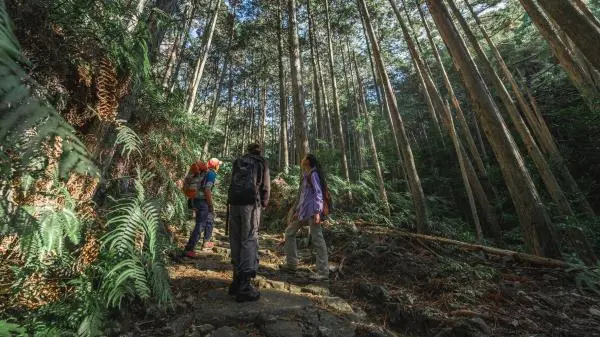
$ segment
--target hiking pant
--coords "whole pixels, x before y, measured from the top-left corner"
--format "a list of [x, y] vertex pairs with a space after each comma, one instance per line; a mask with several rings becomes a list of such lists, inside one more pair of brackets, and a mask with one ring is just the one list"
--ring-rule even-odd
[[296, 235], [300, 228], [309, 224], [310, 228], [311, 241], [317, 254], [316, 266], [317, 272], [322, 275], [329, 275], [328, 258], [328, 253], [326, 243], [322, 232], [322, 228], [320, 224], [315, 224], [312, 216], [309, 220], [303, 221], [295, 221], [286, 228], [285, 233], [285, 237], [284, 252], [285, 250], [287, 264], [291, 266], [297, 266], [299, 262], [297, 250]]
[[236, 272], [242, 274], [256, 275], [258, 268], [258, 231], [260, 223], [261, 213], [261, 207], [258, 204], [254, 205], [230, 205], [229, 232], [229, 237], [232, 261]]
[[185, 251], [193, 251], [196, 245], [200, 239], [201, 234], [205, 235], [204, 236], [204, 241], [207, 242], [212, 238], [213, 224], [214, 219], [209, 219], [209, 210], [207, 202], [203, 199], [193, 199], [193, 205], [196, 210], [195, 226], [185, 247]]

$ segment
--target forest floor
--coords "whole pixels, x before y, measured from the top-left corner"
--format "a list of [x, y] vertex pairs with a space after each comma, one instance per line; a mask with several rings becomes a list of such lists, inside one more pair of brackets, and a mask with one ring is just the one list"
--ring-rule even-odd
[[[215, 231], [215, 248], [192, 260], [177, 260], [169, 269], [174, 297], [174, 310], [164, 315], [149, 307], [128, 318], [124, 336], [262, 336], [271, 337], [304, 336], [422, 336], [450, 337], [501, 336], [578, 336], [600, 336], [600, 296], [578, 290], [572, 275], [563, 269], [541, 268], [508, 258], [465, 251], [455, 247], [403, 237], [394, 229], [368, 225], [358, 219], [354, 224], [326, 226], [325, 234], [330, 250], [331, 278], [326, 282], [310, 282], [308, 276], [314, 257], [307, 245], [306, 238], [299, 237], [303, 267], [295, 274], [280, 272], [277, 266], [284, 261], [280, 234], [260, 233], [260, 276], [254, 281], [263, 294], [259, 302], [237, 304], [226, 292], [232, 276], [227, 239], [219, 222]], [[186, 238], [175, 235], [181, 247]]]

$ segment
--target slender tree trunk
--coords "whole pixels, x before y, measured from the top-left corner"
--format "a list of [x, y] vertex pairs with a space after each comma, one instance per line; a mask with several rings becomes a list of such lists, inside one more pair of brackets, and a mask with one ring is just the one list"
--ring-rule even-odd
[[551, 23], [545, 16], [539, 7], [535, 4], [533, 0], [520, 0], [520, 2], [539, 31], [549, 44], [552, 52], [566, 72], [569, 77], [581, 94], [589, 108], [593, 111], [598, 111], [598, 102], [600, 102], [600, 93], [589, 74], [584, 71], [575, 60], [574, 56], [570, 51], [565, 42], [561, 39], [553, 28]]
[[132, 33], [135, 29], [139, 20], [139, 18], [142, 14], [145, 8], [146, 4], [148, 0], [138, 0], [133, 16], [132, 16], [127, 25], [127, 31], [128, 33]]
[[210, 24], [208, 33], [205, 31], [203, 35], [203, 41], [201, 51], [199, 54], [194, 73], [188, 89], [186, 104], [186, 110], [188, 114], [191, 114], [194, 108], [198, 87], [203, 74], [205, 64], [208, 57], [218, 17], [221, 0], [217, 0], [216, 4]]
[[311, 58], [311, 62], [313, 73], [313, 86], [315, 102], [316, 122], [316, 139], [324, 139], [323, 134], [322, 114], [321, 105], [321, 90], [317, 65], [315, 53], [315, 46], [316, 42], [315, 35], [315, 25], [313, 17], [311, 10], [311, 4], [312, 0], [307, 0], [307, 5], [309, 29], [309, 38]]
[[465, 165], [462, 148], [457, 135], [449, 105], [444, 104], [440, 94], [428, 71], [424, 61], [418, 49], [416, 48], [415, 43], [410, 31], [403, 21], [401, 14], [394, 0], [389, 0], [395, 14], [400, 25], [406, 43], [413, 60], [414, 66], [421, 75], [421, 79], [424, 87], [425, 93], [430, 99], [436, 111], [440, 113], [451, 138], [458, 158], [460, 169], [468, 199], [477, 234], [478, 242], [482, 242], [483, 237], [476, 206]]
[[466, 139], [466, 143], [473, 159], [474, 159], [475, 165], [481, 177], [487, 180], [487, 174], [483, 160], [478, 150], [474, 139], [470, 131], [463, 111], [454, 91], [451, 83], [435, 42], [433, 39], [430, 28], [426, 20], [421, 6], [417, 4], [418, 11], [424, 28], [430, 44], [431, 49], [440, 68], [445, 87], [455, 109], [459, 127], [461, 128], [463, 135]]
[[398, 109], [398, 106], [389, 77], [388, 77], [380, 50], [371, 22], [365, 0], [358, 0], [360, 9], [369, 38], [374, 58], [385, 90], [388, 103], [392, 112], [393, 119], [396, 129], [399, 133], [399, 138], [403, 160], [413, 203], [415, 208], [416, 218], [416, 225], [418, 233], [424, 233], [427, 229], [427, 209], [424, 195], [419, 176], [417, 171], [408, 136]]
[[320, 55], [318, 45], [318, 40], [316, 46], [317, 61], [317, 65], [319, 76], [323, 97], [323, 102], [324, 112], [323, 116], [324, 120], [324, 123], [320, 123], [325, 127], [325, 131], [327, 134], [327, 139], [331, 147], [331, 148], [335, 148], [333, 137], [333, 130], [332, 125], [328, 98], [326, 90], [324, 77], [321, 65]]
[[194, 9], [192, 4], [191, 6], [186, 6], [186, 9], [184, 11], [184, 18], [190, 18], [182, 22], [179, 28], [180, 30], [175, 33], [176, 36], [174, 41], [165, 66], [165, 70], [163, 75], [162, 86], [164, 88], [168, 88], [170, 82], [175, 68], [175, 64], [178, 58], [180, 51], [183, 47], [182, 42], [186, 37], [188, 25], [188, 22], [191, 22]]
[[400, 147], [400, 142], [398, 138], [398, 133], [395, 126], [391, 110], [388, 103], [384, 87], [383, 86], [382, 80], [377, 69], [377, 65], [373, 63], [374, 58], [371, 51], [372, 50], [366, 28], [363, 16], [360, 15], [363, 33], [366, 43], [367, 50], [372, 68], [376, 88], [381, 89], [381, 102], [382, 106], [381, 108], [388, 122], [391, 131], [394, 149], [397, 157], [397, 168], [399, 175], [403, 177], [407, 183], [408, 181], [405, 168], [402, 160], [403, 156]]
[[225, 124], [224, 139], [222, 151], [222, 155], [227, 156], [228, 154], [229, 137], [230, 127], [230, 117], [232, 112], [233, 106], [233, 72], [230, 66], [229, 76], [228, 93], [228, 107], [226, 115]]
[[308, 139], [306, 134], [307, 124], [306, 112], [304, 104], [301, 61], [300, 56], [300, 50], [298, 34], [297, 30], [298, 26], [296, 11], [296, 0], [288, 0], [288, 18], [289, 25], [288, 29], [290, 49], [291, 77], [292, 79], [292, 94], [295, 119], [294, 127], [295, 125], [296, 153], [296, 161], [299, 162], [301, 158], [310, 151], [309, 148]]
[[595, 214], [585, 199], [573, 177], [571, 175], [560, 152], [557, 147], [552, 136], [543, 119], [539, 118], [528, 103], [507, 64], [482, 24], [468, 0], [464, 0], [474, 18], [481, 32], [491, 49], [501, 69], [504, 76], [508, 81], [512, 88], [520, 108], [526, 118], [529, 125], [545, 153], [550, 156], [550, 160], [554, 163], [564, 179], [563, 179], [570, 191], [580, 199], [584, 210], [589, 216], [594, 216]]
[[[558, 1], [545, 1], [543, 0], [538, 2], [541, 8], [556, 22], [560, 29], [564, 31], [567, 35], [582, 52], [589, 62], [593, 65], [596, 70], [600, 71], [600, 38], [600, 26], [597, 25], [597, 20], [592, 21], [587, 14], [583, 12], [570, 0]], [[586, 6], [582, 4], [580, 6]]]
[[536, 166], [544, 184], [552, 199], [557, 205], [561, 213], [566, 216], [574, 215], [568, 201], [551, 170], [550, 166], [544, 157], [535, 140], [531, 134], [520, 113], [515, 103], [484, 52], [460, 11], [456, 6], [453, 0], [448, 0], [449, 5], [475, 50], [487, 75], [500, 97], [516, 129], [524, 143], [527, 150], [534, 162]]
[[430, 11], [441, 35], [452, 57], [456, 67], [469, 94], [473, 105], [478, 113], [476, 115], [482, 126], [489, 140], [497, 159], [506, 182], [523, 229], [525, 243], [531, 252], [537, 255], [552, 257], [562, 257], [555, 237], [551, 222], [522, 158], [510, 133], [476, 66], [441, 0], [427, 0]]
[[[356, 69], [356, 77], [358, 88], [358, 94], [360, 106], [362, 109], [363, 115], [367, 124], [366, 130], [373, 158], [373, 163], [378, 181], [380, 196], [383, 202], [385, 211], [387, 216], [391, 216], [391, 212], [386, 190], [385, 183], [381, 167], [379, 161], [376, 142], [373, 133], [371, 119], [368, 110], [364, 93], [363, 81], [360, 75], [358, 65], [354, 53], [352, 53], [352, 60], [354, 64], [354, 68]], [[350, 52], [349, 47], [348, 50]]]
[[329, 57], [329, 67], [332, 85], [334, 117], [337, 123], [337, 131], [340, 143], [341, 159], [342, 170], [346, 181], [350, 182], [349, 170], [347, 158], [347, 151], [346, 140], [344, 135], [341, 115], [340, 113], [337, 83], [334, 70], [333, 52], [332, 41], [332, 36], [330, 24], [330, 17], [329, 0], [325, 0], [326, 12], [326, 21]]
[[261, 99], [261, 109], [260, 129], [259, 142], [263, 147], [265, 143], [266, 128], [266, 124], [267, 102], [267, 84], [265, 83], [262, 88]]
[[283, 61], [283, 38], [282, 15], [283, 10], [281, 0], [279, 1], [278, 16], [278, 28], [277, 32], [278, 38], [278, 51], [279, 87], [280, 105], [279, 103], [280, 115], [280, 157], [279, 155], [280, 160], [279, 167], [284, 171], [282, 172], [287, 173], [289, 169], [289, 156], [287, 127], [287, 96], [285, 90], [285, 75]]

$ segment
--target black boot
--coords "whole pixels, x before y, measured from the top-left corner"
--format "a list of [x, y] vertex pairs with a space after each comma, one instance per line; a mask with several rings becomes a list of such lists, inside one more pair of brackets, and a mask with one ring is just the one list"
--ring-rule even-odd
[[239, 302], [257, 301], [260, 297], [260, 293], [251, 283], [251, 277], [250, 273], [242, 273], [240, 276], [240, 282], [239, 289], [236, 295], [236, 301]]
[[240, 288], [240, 279], [239, 272], [238, 274], [235, 270], [233, 274], [233, 279], [231, 284], [229, 285], [228, 294], [231, 295], [237, 295], [238, 292]]

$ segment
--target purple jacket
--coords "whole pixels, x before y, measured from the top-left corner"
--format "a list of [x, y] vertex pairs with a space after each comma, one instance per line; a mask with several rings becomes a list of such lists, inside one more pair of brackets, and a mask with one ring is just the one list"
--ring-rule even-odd
[[[320, 180], [317, 172], [313, 169], [312, 171], [303, 174], [303, 179], [301, 185], [301, 189], [300, 198], [296, 210], [300, 221], [305, 221], [314, 215], [323, 211], [323, 193], [321, 187]], [[310, 179], [310, 182], [307, 180]]]

